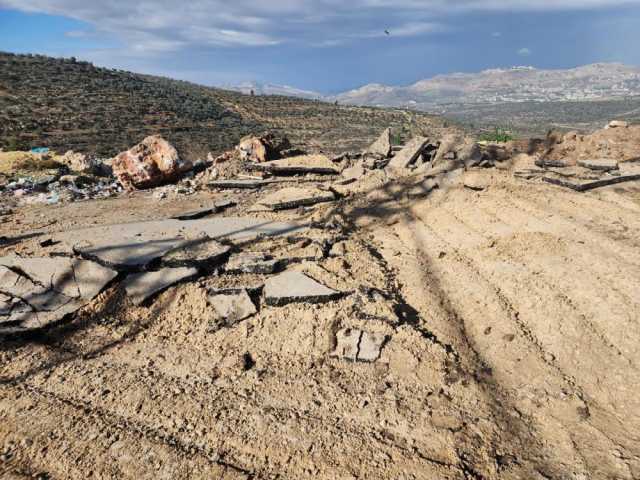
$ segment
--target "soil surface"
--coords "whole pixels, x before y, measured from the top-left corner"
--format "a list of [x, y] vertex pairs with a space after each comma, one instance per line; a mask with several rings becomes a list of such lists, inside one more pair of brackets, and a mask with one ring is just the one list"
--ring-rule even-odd
[[[276, 185], [260, 192], [201, 193], [158, 201], [150, 191], [107, 200], [18, 208], [0, 224], [0, 254], [40, 255], [53, 253], [56, 247], [41, 243], [49, 234], [87, 226], [166, 218], [230, 197], [239, 204], [219, 215], [295, 221], [309, 225], [306, 236], [328, 248], [317, 260], [299, 262], [291, 267], [346, 295], [331, 303], [260, 306], [258, 314], [229, 327], [211, 328], [214, 311], [207, 292], [213, 287], [256, 284], [266, 277], [254, 274], [220, 277], [214, 275], [174, 286], [146, 305], [135, 307], [116, 282], [70, 320], [37, 333], [0, 340], [0, 478], [88, 478], [361, 479], [640, 479], [640, 328], [640, 185], [636, 182], [580, 193], [541, 183], [514, 179], [509, 171], [490, 170], [484, 191], [465, 188], [459, 174], [430, 193], [408, 178], [394, 183], [374, 182], [356, 194], [331, 203], [275, 213], [249, 213], [250, 207]], [[375, 362], [354, 362], [334, 356], [336, 332], [344, 328], [360, 329], [386, 337], [380, 356]], [[281, 253], [295, 245], [294, 239], [270, 239], [245, 244], [246, 251]]]

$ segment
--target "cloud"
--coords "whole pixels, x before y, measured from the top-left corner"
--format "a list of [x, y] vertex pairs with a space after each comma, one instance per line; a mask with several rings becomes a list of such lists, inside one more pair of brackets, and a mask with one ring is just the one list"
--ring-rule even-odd
[[530, 56], [532, 52], [529, 48], [527, 48], [525, 47], [518, 50], [517, 53], [520, 56], [525, 56], [523, 57]]
[[[629, 5], [640, 5], [640, 0], [463, 0], [453, 2], [447, 0], [335, 0], [138, 0], [134, 2], [130, 0], [0, 0], [0, 8], [64, 16], [85, 22], [88, 30], [121, 41], [129, 53], [150, 54], [196, 47], [267, 47], [287, 42], [299, 45], [335, 46], [361, 39], [381, 37], [387, 28], [393, 37], [417, 37], [445, 31], [452, 17], [459, 13], [479, 11], [535, 11], [585, 9]], [[79, 38], [82, 34], [78, 32], [67, 32], [70, 37]]]
[[496, 31], [491, 33], [491, 36], [495, 38], [500, 38], [502, 35], [502, 33], [498, 31]]

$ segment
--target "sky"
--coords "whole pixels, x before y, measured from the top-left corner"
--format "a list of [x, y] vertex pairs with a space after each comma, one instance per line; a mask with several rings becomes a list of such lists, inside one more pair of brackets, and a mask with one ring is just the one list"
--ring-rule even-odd
[[43, 54], [58, 57], [75, 57], [92, 62], [96, 65], [187, 80], [207, 85], [234, 85], [249, 81], [293, 86], [326, 94], [341, 92], [370, 83], [405, 85], [439, 74], [479, 71], [490, 68], [529, 65], [539, 68], [568, 68], [596, 62], [619, 62], [640, 66], [640, 0], [223, 0], [0, 0], [0, 51]]

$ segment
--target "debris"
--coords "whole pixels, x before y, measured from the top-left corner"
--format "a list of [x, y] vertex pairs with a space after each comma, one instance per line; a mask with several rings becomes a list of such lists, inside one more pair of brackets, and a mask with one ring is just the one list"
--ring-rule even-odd
[[247, 253], [234, 254], [230, 257], [225, 266], [225, 270], [227, 273], [238, 274], [242, 273], [261, 274], [272, 274], [278, 269], [280, 262], [264, 254], [247, 252]]
[[[220, 248], [213, 240], [243, 240], [265, 235], [274, 236], [296, 231], [302, 228], [295, 224], [275, 222], [268, 220], [248, 218], [217, 217], [208, 219], [184, 221], [174, 220], [164, 220], [97, 227], [60, 233], [52, 236], [53, 240], [62, 241], [69, 245], [72, 251], [84, 257], [123, 271], [135, 271], [144, 270], [151, 262], [158, 261], [171, 252], [168, 260], [181, 261], [187, 258], [191, 262], [211, 262], [213, 250], [217, 253], [212, 258], [217, 259], [226, 253], [226, 247]], [[79, 241], [80, 237], [87, 240]]]
[[535, 159], [534, 165], [540, 168], [560, 168], [569, 167], [570, 165], [565, 162], [561, 160], [552, 160], [543, 158]]
[[353, 361], [374, 362], [379, 358], [386, 339], [385, 335], [366, 332], [358, 329], [345, 328], [336, 333], [336, 349], [331, 355], [337, 357]]
[[60, 163], [67, 166], [71, 171], [80, 173], [93, 174], [102, 174], [104, 169], [101, 168], [101, 163], [95, 159], [89, 158], [87, 155], [69, 150], [61, 157], [57, 159]]
[[212, 206], [203, 208], [197, 210], [185, 212], [171, 217], [172, 219], [181, 220], [196, 220], [207, 216], [212, 214], [221, 212], [237, 204], [233, 201], [229, 200], [223, 200], [221, 201], [215, 202]]
[[390, 156], [392, 148], [391, 143], [391, 129], [387, 127], [376, 141], [367, 148], [366, 153], [382, 156], [382, 157], [386, 158]]
[[264, 163], [253, 165], [252, 168], [277, 174], [338, 174], [339, 170], [331, 160], [324, 155], [304, 155], [266, 162]]
[[395, 169], [404, 169], [409, 167], [418, 157], [422, 152], [428, 142], [428, 139], [424, 137], [416, 137], [407, 144], [404, 149], [397, 153], [388, 164], [388, 167]]
[[140, 305], [150, 298], [154, 295], [177, 283], [194, 277], [198, 274], [198, 270], [194, 268], [166, 268], [156, 272], [148, 272], [130, 275], [123, 282], [127, 295], [135, 305]]
[[609, 178], [605, 178], [598, 180], [593, 180], [581, 181], [577, 179], [573, 181], [562, 178], [557, 178], [549, 176], [542, 177], [542, 181], [552, 184], [565, 187], [579, 192], [583, 192], [597, 188], [626, 182], [640, 180], [640, 173], [637, 174], [631, 174], [616, 176], [612, 176]]
[[335, 196], [333, 192], [325, 191], [315, 188], [288, 187], [277, 191], [259, 200], [258, 204], [274, 211], [312, 205], [324, 202], [329, 202], [335, 200]]
[[291, 271], [287, 271], [268, 279], [265, 283], [264, 291], [266, 304], [272, 306], [282, 306], [291, 303], [297, 303], [301, 302], [312, 303], [320, 303], [334, 300], [342, 296], [342, 293], [331, 289], [317, 282], [301, 272]]
[[266, 180], [261, 180], [249, 179], [245, 180], [239, 179], [234, 180], [220, 180], [209, 182], [208, 185], [210, 188], [219, 189], [257, 189], [275, 182], [274, 181]]
[[257, 310], [246, 290], [242, 290], [238, 293], [232, 294], [209, 296], [209, 302], [213, 305], [219, 320], [215, 322], [217, 327], [228, 327], [232, 326], [238, 322], [257, 314]]
[[25, 258], [12, 256], [0, 258], [0, 333], [14, 333], [41, 328], [58, 321], [86, 305], [110, 282], [117, 276], [117, 272], [88, 261], [61, 257], [49, 258]]
[[578, 165], [591, 170], [604, 171], [619, 170], [619, 165], [616, 160], [604, 159], [598, 159], [596, 160], [578, 160]]
[[151, 136], [145, 138], [141, 143], [124, 152], [120, 153], [113, 161], [112, 165], [114, 174], [123, 187], [130, 190], [150, 188], [161, 184], [175, 181], [183, 174], [191, 169], [193, 165], [190, 161], [181, 160], [176, 149], [160, 136]]
[[353, 166], [345, 169], [342, 172], [342, 176], [346, 179], [353, 179], [355, 180], [361, 178], [366, 172], [366, 171], [361, 161]]

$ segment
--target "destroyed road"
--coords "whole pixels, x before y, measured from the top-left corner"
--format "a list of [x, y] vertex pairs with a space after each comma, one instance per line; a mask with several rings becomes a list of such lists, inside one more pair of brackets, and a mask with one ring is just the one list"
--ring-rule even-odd
[[[364, 169], [349, 183], [332, 177], [298, 185], [324, 200], [309, 202], [295, 189], [297, 203], [279, 208], [268, 201], [291, 184], [269, 183], [252, 190], [216, 189], [163, 201], [144, 190], [105, 200], [22, 207], [2, 224], [2, 258], [76, 258], [103, 272], [101, 293], [78, 297], [57, 287], [41, 292], [78, 298], [77, 312], [64, 321], [23, 335], [2, 337], [0, 361], [0, 476], [7, 478], [219, 478], [575, 479], [640, 478], [639, 315], [640, 307], [640, 188], [637, 181], [582, 192], [517, 177], [515, 164], [506, 168], [454, 170], [430, 179], [407, 172], [398, 178], [379, 169]], [[123, 256], [118, 246], [133, 239], [157, 241], [156, 249], [124, 250], [145, 258]], [[9, 273], [46, 285], [10, 264]], [[75, 276], [73, 285], [82, 292], [82, 276]], [[178, 256], [185, 265], [164, 265]], [[200, 238], [205, 249], [189, 249]], [[172, 272], [155, 278], [166, 267]]]

